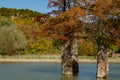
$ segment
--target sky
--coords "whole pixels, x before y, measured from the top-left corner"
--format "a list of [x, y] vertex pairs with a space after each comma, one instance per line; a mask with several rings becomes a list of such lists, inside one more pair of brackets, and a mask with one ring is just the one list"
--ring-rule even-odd
[[51, 11], [53, 9], [47, 8], [47, 6], [48, 0], [0, 0], [0, 7], [12, 8], [23, 9], [29, 9], [35, 11], [41, 12], [42, 13], [46, 13]]

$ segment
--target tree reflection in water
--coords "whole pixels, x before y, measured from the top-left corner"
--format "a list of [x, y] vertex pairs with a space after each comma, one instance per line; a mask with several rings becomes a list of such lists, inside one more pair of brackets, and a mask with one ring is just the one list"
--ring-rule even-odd
[[62, 75], [61, 80], [78, 80], [78, 74], [73, 74], [75, 75]]
[[[73, 74], [75, 75], [62, 75], [62, 76], [60, 80], [79, 80], [78, 74]], [[107, 74], [107, 77], [103, 78], [96, 78], [96, 80], [109, 80], [109, 76]], [[91, 79], [87, 79], [86, 77], [86, 80], [93, 80]], [[88, 76], [88, 78], [89, 78], [89, 77]], [[81, 80], [81, 79], [80, 78], [80, 80]], [[84, 79], [83, 78], [83, 80], [84, 80]], [[95, 79], [94, 78], [94, 80], [95, 80]]]
[[109, 80], [108, 73], [107, 76], [104, 78], [96, 78], [96, 80]]

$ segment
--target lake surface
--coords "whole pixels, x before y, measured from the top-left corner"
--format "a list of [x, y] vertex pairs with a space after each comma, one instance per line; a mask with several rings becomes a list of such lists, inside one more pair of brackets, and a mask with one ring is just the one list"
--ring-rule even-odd
[[[0, 63], [0, 80], [98, 80], [100, 79], [96, 79], [96, 64], [94, 63], [80, 63], [79, 66], [79, 72], [78, 76], [70, 77], [72, 76], [61, 76], [61, 64], [59, 63], [49, 63], [33, 62], [25, 62], [23, 63]], [[107, 80], [120, 80], [120, 64], [115, 63], [111, 63], [109, 67], [110, 69], [109, 75], [109, 79]], [[101, 78], [100, 80], [102, 80]]]

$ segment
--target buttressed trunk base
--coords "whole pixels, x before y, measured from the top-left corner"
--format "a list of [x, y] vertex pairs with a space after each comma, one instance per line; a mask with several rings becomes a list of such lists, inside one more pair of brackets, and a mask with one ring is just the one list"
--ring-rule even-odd
[[66, 42], [64, 46], [62, 48], [62, 53], [61, 51], [62, 55], [61, 57], [62, 59], [62, 64], [61, 62], [62, 70], [62, 74], [77, 74], [79, 72], [78, 65], [78, 49], [76, 48], [78, 48], [77, 44], [78, 46], [77, 39], [74, 39], [74, 40]]
[[107, 49], [102, 46], [99, 50], [98, 54], [97, 63], [97, 76], [95, 77], [100, 78], [107, 78], [108, 76], [108, 70], [109, 72], [108, 63], [108, 58]]

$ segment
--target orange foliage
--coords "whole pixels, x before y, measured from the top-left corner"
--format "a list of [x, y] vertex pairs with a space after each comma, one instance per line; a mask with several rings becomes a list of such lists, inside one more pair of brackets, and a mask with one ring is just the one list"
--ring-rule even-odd
[[43, 24], [49, 16], [47, 15], [42, 15], [40, 16], [35, 16], [33, 19], [34, 22], [38, 22], [39, 24]]
[[[101, 33], [103, 34], [101, 35], [104, 39], [105, 37], [105, 43], [107, 43], [107, 45], [114, 44], [114, 43], [117, 44], [115, 43], [119, 44], [120, 38], [120, 34], [119, 36], [120, 32], [120, 29], [116, 29], [116, 26], [119, 27], [118, 23], [119, 25], [119, 21], [120, 20], [115, 20], [117, 19], [113, 18], [116, 14], [120, 13], [120, 5], [117, 4], [120, 4], [120, 1], [118, 0], [97, 0], [96, 4], [91, 8], [91, 12], [96, 16], [97, 16], [102, 23], [102, 25], [101, 25], [98, 23], [96, 27], [97, 28], [96, 30], [96, 34], [98, 31], [97, 29], [101, 28], [103, 31]], [[106, 17], [110, 15], [113, 17]], [[117, 23], [116, 21], [117, 21], [118, 21]]]
[[[90, 5], [86, 5], [90, 8], [88, 9], [82, 8], [78, 6], [79, 7], [73, 7], [73, 6], [69, 9], [67, 9], [63, 12], [58, 14], [58, 16], [49, 18], [48, 19], [41, 27], [41, 31], [44, 35], [45, 36], [51, 37], [57, 40], [64, 41], [62, 42], [69, 40], [73, 38], [75, 38], [75, 34], [78, 33], [82, 33], [80, 34], [85, 33], [86, 35], [85, 31], [86, 31], [85, 27], [86, 23], [84, 23], [84, 22], [77, 20], [81, 17], [85, 16], [89, 14], [93, 14], [96, 17], [103, 22], [102, 25], [98, 23], [98, 24], [94, 26], [96, 27], [91, 26], [93, 27], [92, 30], [89, 30], [89, 34], [90, 32], [94, 35], [98, 37], [99, 37], [99, 32], [98, 34], [99, 30], [98, 31], [99, 27], [102, 29], [103, 29], [103, 33], [102, 37], [104, 38], [105, 36], [105, 39], [110, 41], [111, 42], [112, 42], [112, 39], [116, 39], [116, 40], [119, 44], [119, 39], [117, 39], [118, 35], [119, 33], [120, 35], [120, 31], [115, 29], [113, 25], [111, 26], [113, 27], [109, 26], [113, 23], [111, 23], [108, 25], [107, 21], [108, 23], [109, 18], [106, 17], [106, 15], [111, 14], [115, 15], [116, 13], [120, 12], [120, 8], [117, 2], [120, 2], [119, 0], [95, 0], [97, 1], [93, 6]], [[54, 6], [56, 6], [60, 5], [58, 4], [56, 5]], [[49, 0], [51, 1], [53, 0]], [[110, 38], [111, 40], [109, 40]], [[109, 28], [110, 27], [112, 28]], [[115, 36], [112, 36], [113, 35]]]
[[60, 16], [49, 18], [49, 20], [42, 25], [41, 28], [42, 34], [43, 32], [45, 37], [45, 35], [53, 38], [53, 37], [57, 39], [57, 40], [64, 41], [68, 40], [72, 38], [74, 38], [75, 34], [76, 33], [82, 31], [83, 27], [83, 23], [79, 21], [78, 22], [78, 18], [86, 14], [86, 13], [82, 8], [78, 7], [75, 7], [71, 8], [71, 9], [64, 12], [60, 14], [58, 15]]

